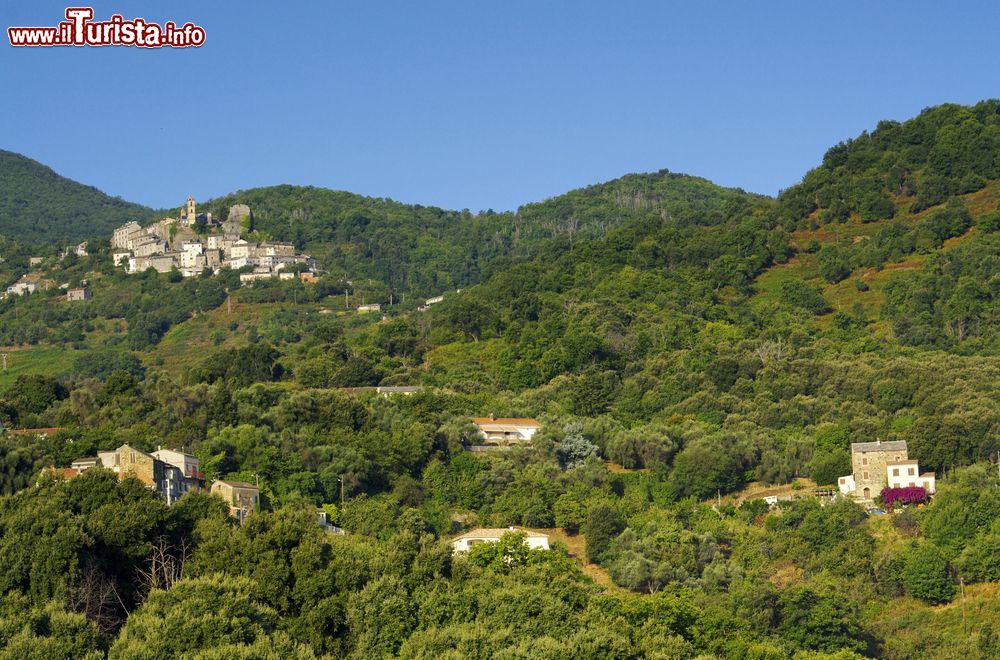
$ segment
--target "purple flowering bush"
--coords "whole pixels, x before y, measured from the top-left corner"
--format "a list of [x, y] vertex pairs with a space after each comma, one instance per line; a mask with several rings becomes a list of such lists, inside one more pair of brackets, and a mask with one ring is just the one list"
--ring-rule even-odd
[[918, 504], [926, 501], [927, 495], [925, 488], [918, 486], [916, 487], [884, 488], [880, 494], [882, 499], [887, 507], [893, 507], [897, 504], [903, 505], [912, 504]]

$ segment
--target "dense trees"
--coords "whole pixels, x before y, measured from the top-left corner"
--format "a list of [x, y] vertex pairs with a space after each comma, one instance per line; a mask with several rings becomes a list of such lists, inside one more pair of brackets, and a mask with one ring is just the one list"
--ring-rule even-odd
[[0, 226], [8, 237], [36, 244], [48, 243], [52, 248], [64, 241], [78, 242], [92, 237], [109, 235], [114, 228], [130, 220], [151, 219], [154, 212], [150, 209], [109, 196], [92, 187], [82, 185], [60, 176], [44, 165], [16, 153], [0, 150]]
[[944, 202], [949, 196], [973, 192], [982, 188], [988, 179], [1000, 179], [1000, 102], [988, 99], [973, 106], [943, 105], [926, 109], [917, 117], [905, 122], [882, 121], [872, 133], [865, 132], [857, 138], [831, 148], [824, 157], [822, 165], [806, 174], [802, 183], [783, 192], [779, 199], [784, 215], [794, 221], [799, 221], [818, 209], [824, 221], [843, 220], [852, 212], [859, 213], [863, 221], [891, 218], [894, 214], [893, 202], [887, 195], [897, 196], [909, 200], [908, 211], [915, 213]]

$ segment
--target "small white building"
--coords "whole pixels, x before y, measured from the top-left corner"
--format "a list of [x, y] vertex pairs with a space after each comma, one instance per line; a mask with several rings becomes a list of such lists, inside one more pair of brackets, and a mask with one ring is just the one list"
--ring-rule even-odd
[[428, 309], [433, 305], [439, 303], [443, 301], [444, 297], [443, 295], [434, 297], [425, 300], [423, 304], [418, 307], [419, 311], [424, 311]]
[[518, 529], [513, 527], [495, 529], [483, 528], [472, 530], [453, 539], [451, 543], [454, 553], [461, 553], [468, 552], [475, 545], [483, 543], [498, 543], [503, 535], [509, 533], [521, 533], [525, 534], [524, 544], [530, 549], [549, 549], [549, 540], [547, 535]]
[[359, 305], [357, 309], [357, 313], [363, 313], [376, 312], [381, 311], [381, 305], [377, 303], [371, 304]]
[[510, 444], [530, 441], [541, 425], [537, 420], [529, 418], [498, 418], [491, 414], [489, 417], [473, 418], [473, 423], [478, 429], [483, 440], [487, 443]]
[[8, 295], [15, 295], [19, 296], [34, 293], [40, 289], [37, 281], [21, 280], [8, 287], [6, 291]]
[[920, 473], [918, 461], [914, 460], [904, 460], [887, 463], [887, 487], [893, 488], [922, 487], [929, 494], [933, 494], [936, 490], [936, 477], [934, 472]]
[[843, 495], [852, 495], [856, 489], [856, 485], [853, 473], [852, 475], [841, 476], [838, 480], [838, 488]]

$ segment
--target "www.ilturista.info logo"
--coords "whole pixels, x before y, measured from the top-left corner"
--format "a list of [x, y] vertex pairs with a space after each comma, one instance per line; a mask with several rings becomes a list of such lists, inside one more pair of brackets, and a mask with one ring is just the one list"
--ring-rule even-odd
[[204, 44], [206, 36], [203, 28], [189, 22], [179, 27], [173, 22], [167, 22], [163, 25], [148, 22], [141, 18], [126, 20], [119, 14], [111, 16], [110, 20], [102, 22], [93, 22], [94, 11], [89, 7], [70, 7], [65, 10], [65, 17], [69, 20], [60, 22], [56, 27], [9, 27], [7, 31], [11, 46], [19, 47], [88, 46], [132, 46], [146, 48], [170, 47], [175, 48], [198, 47]]

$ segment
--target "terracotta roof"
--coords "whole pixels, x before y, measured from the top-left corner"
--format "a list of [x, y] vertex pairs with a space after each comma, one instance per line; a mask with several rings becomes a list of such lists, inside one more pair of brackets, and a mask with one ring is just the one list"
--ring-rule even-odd
[[486, 425], [493, 425], [524, 426], [531, 426], [540, 427], [541, 425], [537, 420], [529, 418], [507, 418], [477, 417], [472, 420], [474, 424], [481, 426]]
[[536, 538], [548, 538], [547, 535], [514, 528], [479, 528], [458, 536], [452, 540], [469, 539], [498, 539], [508, 533], [524, 533], [527, 537]]

